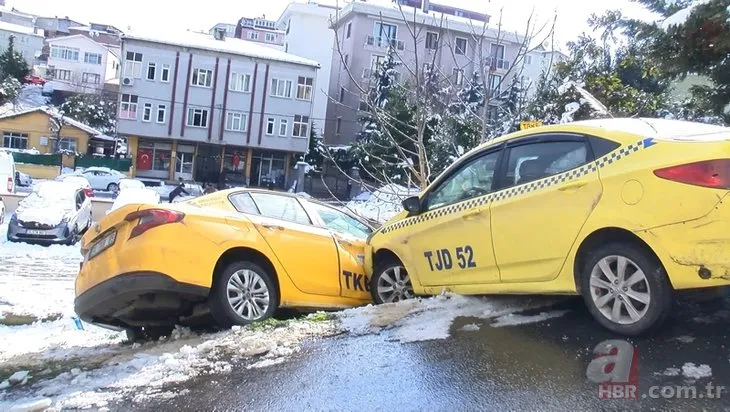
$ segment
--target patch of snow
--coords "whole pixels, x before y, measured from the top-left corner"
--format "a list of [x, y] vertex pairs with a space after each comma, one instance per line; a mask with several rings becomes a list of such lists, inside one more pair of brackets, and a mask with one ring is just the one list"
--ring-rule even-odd
[[394, 216], [403, 211], [401, 203], [405, 198], [418, 194], [419, 190], [414, 188], [410, 189], [396, 184], [388, 184], [371, 193], [364, 201], [354, 199], [347, 203], [346, 208], [359, 215], [382, 223], [390, 219]]
[[468, 297], [447, 294], [425, 299], [412, 299], [390, 304], [373, 305], [345, 310], [339, 313], [342, 327], [354, 334], [385, 333], [390, 339], [402, 342], [410, 342], [445, 339], [450, 336], [450, 329], [453, 322], [457, 317], [472, 317], [482, 319], [492, 319], [511, 313], [551, 306], [558, 302], [554, 299], [542, 298], [493, 297], [489, 298]]
[[476, 331], [480, 330], [480, 326], [474, 323], [470, 323], [472, 324], [467, 324], [460, 328], [461, 331], [465, 331], [467, 332], [472, 331]]
[[489, 326], [496, 327], [513, 326], [541, 322], [550, 319], [560, 317], [567, 313], [567, 310], [556, 310], [554, 311], [542, 312], [536, 315], [530, 315], [508, 314], [498, 318]]
[[248, 369], [257, 368], [262, 368], [272, 366], [283, 362], [287, 359], [282, 357], [282, 358], [269, 359], [265, 359], [257, 362], [247, 367]]
[[666, 30], [673, 26], [679, 26], [684, 24], [691, 14], [694, 9], [698, 6], [709, 2], [712, 0], [695, 0], [693, 3], [683, 9], [678, 11], [665, 19], [661, 24], [662, 29]]
[[22, 222], [34, 222], [50, 226], [57, 226], [65, 218], [75, 212], [75, 192], [76, 186], [67, 182], [46, 181], [34, 185], [33, 190], [30, 194], [20, 201], [16, 213], [17, 219]]
[[8, 379], [9, 383], [14, 385], [20, 383], [29, 378], [29, 371], [25, 370], [26, 371], [17, 371], [11, 375]]
[[669, 367], [662, 372], [661, 375], [668, 376], [679, 376], [681, 371], [679, 368]]
[[160, 204], [160, 194], [154, 190], [146, 188], [127, 188], [120, 191], [108, 213], [129, 204]]
[[52, 404], [52, 400], [49, 398], [39, 398], [41, 399], [30, 400], [26, 402], [14, 405], [9, 410], [9, 412], [39, 412], [44, 411], [49, 408]]
[[684, 336], [680, 336], [672, 338], [671, 340], [675, 340], [681, 343], [683, 343], [688, 344], [693, 342], [697, 339], [696, 338], [691, 336], [683, 335]]
[[682, 375], [687, 378], [694, 379], [698, 379], [707, 378], [712, 376], [712, 371], [709, 365], [703, 364], [698, 366], [693, 363], [689, 362], [682, 365]]

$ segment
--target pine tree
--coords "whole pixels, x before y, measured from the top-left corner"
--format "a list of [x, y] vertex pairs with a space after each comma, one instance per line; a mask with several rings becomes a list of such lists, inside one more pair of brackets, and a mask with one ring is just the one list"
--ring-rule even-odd
[[22, 83], [26, 77], [31, 73], [30, 67], [22, 54], [16, 51], [14, 45], [15, 36], [10, 35], [8, 42], [8, 47], [0, 56], [0, 73], [2, 73], [3, 78], [11, 77]]
[[297, 161], [305, 161], [310, 167], [309, 172], [316, 170], [321, 170], [324, 160], [323, 151], [324, 149], [322, 137], [318, 135], [316, 129], [313, 124], [310, 133], [309, 145], [306, 154], [298, 156]]

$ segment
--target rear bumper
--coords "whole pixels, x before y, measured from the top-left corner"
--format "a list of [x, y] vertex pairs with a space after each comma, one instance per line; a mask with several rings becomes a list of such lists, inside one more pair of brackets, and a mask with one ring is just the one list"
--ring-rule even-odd
[[63, 224], [57, 227], [49, 229], [31, 229], [23, 227], [18, 224], [12, 224], [8, 224], [7, 239], [14, 242], [23, 242], [43, 244], [55, 244], [66, 243], [70, 241], [72, 234], [67, 230], [67, 226]]
[[75, 299], [74, 304], [77, 315], [86, 322], [115, 327], [126, 327], [156, 324], [175, 324], [180, 316], [191, 310], [193, 305], [206, 299], [209, 292], [208, 288], [176, 281], [171, 277], [162, 273], [149, 271], [141, 271], [122, 274], [106, 280], [87, 290]]

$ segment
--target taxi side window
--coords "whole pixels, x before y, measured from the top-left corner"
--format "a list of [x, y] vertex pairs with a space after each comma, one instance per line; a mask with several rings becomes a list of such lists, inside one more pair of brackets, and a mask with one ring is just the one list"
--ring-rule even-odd
[[508, 149], [508, 159], [504, 187], [523, 184], [567, 171], [586, 164], [589, 158], [585, 141], [556, 141], [549, 142], [530, 143]]
[[426, 210], [429, 210], [485, 195], [493, 191], [493, 182], [498, 159], [501, 152], [495, 151], [478, 157], [467, 163], [449, 177], [427, 196]]
[[249, 193], [237, 193], [230, 196], [229, 200], [237, 211], [243, 213], [256, 214], [260, 214], [254, 202]]
[[261, 215], [268, 217], [284, 220], [306, 225], [311, 225], [311, 222], [306, 212], [297, 199], [292, 197], [275, 195], [260, 193], [251, 193], [251, 196], [259, 210]]
[[350, 234], [359, 238], [366, 238], [372, 231], [369, 227], [346, 214], [340, 211], [314, 203], [310, 203], [324, 223], [327, 228], [333, 231]]

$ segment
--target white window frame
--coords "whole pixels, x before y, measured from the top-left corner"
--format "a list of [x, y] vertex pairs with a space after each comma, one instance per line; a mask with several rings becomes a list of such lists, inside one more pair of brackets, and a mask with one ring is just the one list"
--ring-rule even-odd
[[162, 64], [161, 68], [160, 77], [160, 81], [165, 82], [167, 82], [166, 83], [170, 81], [170, 71], [171, 67], [170, 64]]
[[80, 49], [65, 46], [55, 45], [51, 45], [50, 57], [54, 59], [64, 60], [69, 61], [79, 61]]
[[124, 67], [124, 76], [140, 79], [142, 78], [142, 66], [143, 54], [135, 52], [127, 51], [125, 56]]
[[265, 42], [269, 42], [272, 43], [276, 42], [276, 35], [273, 33], [267, 33], [269, 32], [265, 33]]
[[258, 32], [252, 31], [250, 32], [249, 33], [248, 38], [251, 40], [258, 41], [259, 35], [258, 37]]
[[306, 115], [295, 115], [293, 124], [292, 135], [294, 137], [305, 138], [309, 138], [309, 129], [310, 125], [309, 124], [310, 118]]
[[314, 78], [305, 76], [298, 76], [297, 85], [296, 100], [311, 101], [313, 92]]
[[499, 95], [501, 90], [501, 85], [503, 77], [502, 75], [496, 74], [490, 74], [488, 78], [489, 82], [489, 90], [491, 94], [491, 96]]
[[190, 81], [191, 86], [208, 88], [212, 88], [212, 83], [213, 71], [209, 69], [199, 68], [194, 68], [191, 74]]
[[528, 65], [532, 65], [532, 55], [526, 54], [525, 57], [525, 64]]
[[337, 117], [336, 120], [336, 125], [335, 134], [339, 135], [341, 134], [342, 122], [342, 117]]
[[[288, 134], [288, 119], [280, 119], [279, 121], [279, 125], [278, 136], [282, 137], [286, 137]], [[283, 129], [283, 134], [282, 132]]]
[[[102, 54], [98, 53], [94, 53], [86, 52], [84, 54], [84, 63], [97, 65], [101, 65], [102, 63], [103, 58]], [[91, 60], [90, 56], [91, 58], [92, 56], [97, 58], [92, 61]]]
[[274, 117], [268, 117], [267, 119], [265, 133], [268, 136], [273, 136], [274, 134], [276, 122]]
[[[275, 78], [271, 78], [271, 88], [269, 93], [271, 97], [284, 98], [292, 98], [292, 87], [293, 83], [291, 80]], [[284, 85], [283, 93], [279, 93], [282, 84]]]
[[454, 85], [458, 86], [462, 86], [464, 82], [464, 69], [454, 68], [453, 71], [454, 81]]
[[[202, 108], [188, 108], [186, 123], [187, 127], [203, 128], [207, 128], [210, 121], [209, 110]], [[196, 114], [200, 116], [200, 124], [198, 125], [195, 124], [195, 118]]]
[[[136, 120], [137, 116], [138, 104], [139, 100], [139, 96], [125, 93], [121, 95], [121, 101], [119, 109], [119, 118], [129, 120]], [[123, 112], [126, 113], [126, 117], [122, 115]], [[127, 110], [123, 110], [126, 105]], [[131, 116], [130, 113], [134, 113]]]
[[229, 80], [229, 90], [234, 92], [249, 93], [251, 92], [251, 81], [252, 77], [249, 73], [231, 72]]
[[[235, 112], [227, 111], [226, 116], [225, 130], [235, 132], [247, 132], [248, 115], [244, 113]], [[240, 121], [238, 130], [233, 127], [235, 120]]]
[[[82, 74], [82, 83], [89, 84], [100, 84], [101, 80], [101, 76], [97, 73], [91, 73], [85, 72], [83, 73]], [[96, 81], [89, 81], [90, 77]]]
[[[63, 69], [55, 69], [54, 74], [54, 79], [56, 80], [67, 81], [71, 81], [72, 79], [72, 72], [71, 70]], [[63, 73], [64, 75], [62, 76], [59, 74]]]
[[56, 143], [56, 151], [69, 151], [76, 152], [78, 147], [77, 145], [77, 141], [75, 138], [67, 137], [59, 137]]
[[[461, 55], [465, 56], [467, 55], [468, 45], [468, 39], [463, 37], [456, 37], [455, 43], [454, 52], [457, 55]], [[459, 40], [463, 40], [464, 44], [464, 48], [460, 54], [459, 52], [460, 50], [458, 46]]]
[[[432, 51], [438, 50], [439, 42], [439, 33], [437, 32], [427, 31], [426, 33], [425, 46], [426, 50], [434, 50]], [[431, 38], [432, 40], [435, 35], [435, 44], [430, 44], [429, 41]], [[433, 40], [430, 42], [433, 43]]]
[[[27, 149], [29, 141], [29, 137], [28, 133], [10, 132], [3, 132], [3, 136], [2, 147], [10, 148]], [[24, 142], [24, 144], [19, 145], [25, 147], [13, 147], [13, 141], [17, 141]], [[5, 145], [5, 141], [7, 138], [9, 145]]]
[[[165, 104], [158, 104], [157, 107], [155, 119], [156, 123], [161, 124], [162, 124], [166, 123], [167, 117], [166, 119], [167, 105]], [[160, 113], [162, 113], [162, 120], [160, 120]]]
[[143, 111], [142, 122], [151, 122], [152, 120], [152, 110], [153, 106], [152, 103], [144, 103], [143, 106]]
[[[146, 80], [155, 81], [157, 76], [157, 66], [155, 62], [148, 62], [146, 71], [145, 76]], [[152, 70], [152, 78], [150, 78], [150, 70]]]

